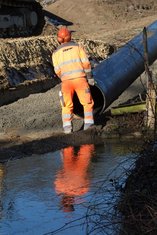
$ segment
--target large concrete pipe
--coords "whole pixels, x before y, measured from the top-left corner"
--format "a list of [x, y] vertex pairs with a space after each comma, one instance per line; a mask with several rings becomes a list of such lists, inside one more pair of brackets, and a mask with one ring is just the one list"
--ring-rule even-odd
[[[127, 43], [115, 53], [111, 55], [108, 59], [104, 60], [93, 69], [93, 75], [96, 82], [95, 86], [91, 88], [92, 95], [95, 103], [94, 108], [94, 113], [96, 114], [101, 113], [127, 89], [145, 70], [144, 59], [143, 32], [135, 37]], [[147, 38], [149, 63], [152, 64], [157, 58], [157, 21], [156, 21], [147, 27]], [[77, 103], [79, 102], [75, 96], [74, 101], [74, 113], [82, 116], [83, 111], [81, 105]]]

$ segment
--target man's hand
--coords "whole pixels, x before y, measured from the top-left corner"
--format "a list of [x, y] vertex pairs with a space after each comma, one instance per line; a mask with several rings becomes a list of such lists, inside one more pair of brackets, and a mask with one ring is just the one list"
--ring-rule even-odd
[[92, 74], [93, 73], [90, 72], [86, 73], [87, 80], [89, 85], [94, 86], [95, 84], [95, 82], [92, 76]]
[[92, 86], [96, 85], [95, 84], [95, 82], [93, 78], [89, 78], [91, 79], [88, 79], [88, 84]]

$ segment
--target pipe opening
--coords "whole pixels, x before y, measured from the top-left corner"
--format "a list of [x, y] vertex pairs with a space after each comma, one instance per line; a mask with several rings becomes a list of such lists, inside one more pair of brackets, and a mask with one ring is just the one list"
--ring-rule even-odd
[[[90, 86], [91, 92], [94, 102], [94, 107], [93, 112], [94, 116], [98, 116], [97, 115], [102, 113], [105, 107], [105, 97], [103, 92], [96, 86]], [[74, 94], [73, 101], [74, 105], [74, 109], [73, 111], [75, 115], [82, 117], [84, 117], [83, 106], [81, 105], [77, 96], [75, 92]]]

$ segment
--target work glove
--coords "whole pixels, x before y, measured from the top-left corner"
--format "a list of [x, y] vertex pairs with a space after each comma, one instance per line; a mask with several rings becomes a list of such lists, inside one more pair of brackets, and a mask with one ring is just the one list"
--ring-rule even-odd
[[93, 78], [89, 79], [88, 78], [88, 83], [89, 85], [94, 86], [95, 84], [95, 82]]
[[89, 85], [94, 86], [95, 84], [94, 77], [93, 79], [92, 74], [93, 73], [90, 72], [86, 73], [87, 80]]

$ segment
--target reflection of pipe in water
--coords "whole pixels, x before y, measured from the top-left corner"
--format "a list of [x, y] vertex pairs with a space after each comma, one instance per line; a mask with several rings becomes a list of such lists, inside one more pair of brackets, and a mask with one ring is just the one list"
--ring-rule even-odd
[[[141, 33], [135, 37], [127, 43], [115, 53], [111, 55], [108, 59], [104, 60], [93, 69], [93, 75], [96, 82], [96, 86], [91, 87], [91, 92], [95, 103], [94, 108], [94, 113], [96, 114], [101, 113], [127, 89], [145, 70], [144, 63], [144, 58], [143, 37], [143, 33]], [[147, 27], [148, 43], [148, 51], [149, 61], [151, 65], [157, 58], [157, 21], [156, 21]], [[74, 113], [77, 115], [82, 116], [83, 114], [82, 106], [80, 105], [78, 100], [76, 96], [74, 98]]]
[[59, 195], [61, 194], [62, 196], [61, 205], [62, 203], [63, 211], [66, 212], [73, 211], [74, 209], [74, 204], [75, 198], [76, 196], [80, 196], [86, 194], [89, 190], [89, 186], [90, 184], [88, 168], [90, 163], [90, 160], [94, 153], [94, 146], [95, 145], [92, 144], [88, 145], [83, 145], [79, 148], [77, 152], [76, 153], [76, 148], [71, 146], [63, 149], [61, 153], [63, 160], [63, 167], [57, 172], [55, 183], [54, 181], [56, 193]]

